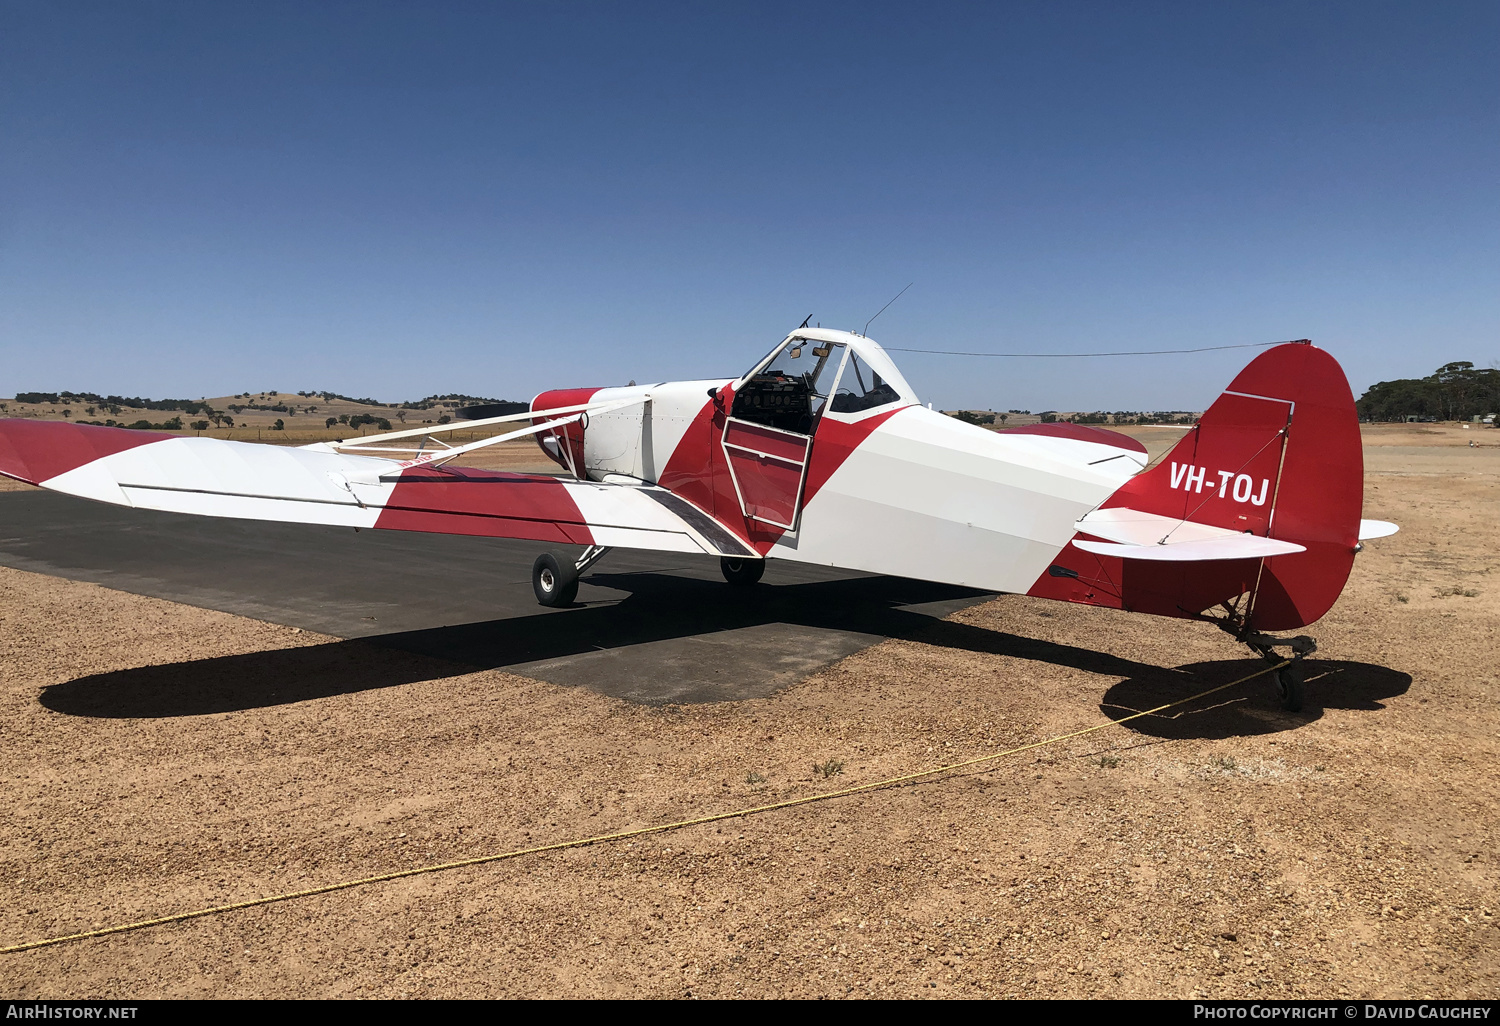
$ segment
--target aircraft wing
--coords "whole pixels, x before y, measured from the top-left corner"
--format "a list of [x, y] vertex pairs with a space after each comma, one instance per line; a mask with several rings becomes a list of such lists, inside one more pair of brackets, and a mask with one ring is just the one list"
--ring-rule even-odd
[[525, 539], [561, 544], [613, 546], [745, 557], [757, 555], [704, 511], [665, 489], [415, 463], [337, 452], [327, 446], [290, 447], [53, 422], [0, 419], [0, 473], [56, 491], [124, 506], [221, 517]]

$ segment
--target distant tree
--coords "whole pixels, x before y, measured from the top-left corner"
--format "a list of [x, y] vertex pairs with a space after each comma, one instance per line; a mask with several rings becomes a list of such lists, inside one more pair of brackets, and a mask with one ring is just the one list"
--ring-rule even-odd
[[350, 423], [350, 416], [346, 413], [338, 416], [338, 422], [346, 425]]
[[452, 418], [446, 414], [442, 414], [438, 419], [438, 425], [444, 425], [450, 423]]
[[954, 418], [973, 425], [977, 425], [993, 424], [996, 418], [994, 414], [979, 414], [969, 411], [958, 411], [952, 414]]
[[325, 423], [325, 427], [331, 428], [340, 422], [337, 417], [327, 417]]
[[1400, 421], [1408, 419], [1466, 419], [1500, 410], [1500, 369], [1476, 369], [1471, 361], [1456, 361], [1443, 365], [1432, 375], [1419, 379], [1401, 379], [1380, 382], [1370, 388], [1356, 403], [1359, 417], [1371, 421]]
[[196, 431], [203, 431], [209, 429], [209, 421], [205, 420], [191, 422], [192, 429]]
[[231, 428], [234, 426], [234, 421], [233, 417], [225, 415], [222, 418], [224, 425]]
[[406, 414], [405, 410], [399, 410], [396, 414], [397, 419], [404, 425], [406, 418]]
[[95, 414], [96, 410], [94, 406], [90, 406], [86, 408], [87, 415], [92, 416]]
[[285, 424], [283, 419], [279, 418], [273, 423], [273, 430], [277, 430], [280, 431], [285, 429]]
[[997, 416], [1003, 427], [1006, 422], [1008, 418], [1008, 414], [1004, 413], [997, 414]]
[[66, 408], [62, 410], [61, 415], [66, 418], [71, 416], [71, 409]]
[[348, 419], [349, 426], [358, 428], [367, 425], [373, 425], [386, 432], [391, 429], [390, 421], [385, 418], [379, 418], [369, 414], [358, 414]]

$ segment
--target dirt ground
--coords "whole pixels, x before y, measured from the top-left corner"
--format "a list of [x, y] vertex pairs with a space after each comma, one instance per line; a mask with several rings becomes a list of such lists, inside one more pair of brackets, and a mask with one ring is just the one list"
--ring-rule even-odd
[[[689, 996], [1492, 997], [1500, 987], [1497, 895], [1497, 560], [1500, 448], [1468, 449], [1469, 430], [1417, 426], [1367, 429], [1366, 516], [1399, 521], [1402, 533], [1369, 545], [1336, 609], [1310, 631], [1320, 642], [1304, 713], [1284, 714], [1264, 678], [1186, 708], [928, 783], [640, 839], [382, 884], [0, 958], [0, 992], [12, 997]], [[946, 763], [1093, 725], [1249, 673], [1256, 665], [1211, 627], [1005, 596], [857, 654], [766, 700], [645, 708], [597, 695], [88, 585], [0, 568], [0, 756], [0, 946], [450, 859], [758, 804]], [[333, 698], [283, 704], [279, 683], [312, 674], [331, 678]], [[843, 761], [829, 780], [812, 766]]]

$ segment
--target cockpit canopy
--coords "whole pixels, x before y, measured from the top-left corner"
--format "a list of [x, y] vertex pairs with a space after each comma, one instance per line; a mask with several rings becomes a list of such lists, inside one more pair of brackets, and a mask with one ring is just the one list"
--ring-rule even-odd
[[882, 348], [869, 338], [853, 333], [828, 329], [803, 328], [791, 334], [735, 384], [734, 417], [801, 434], [812, 434], [820, 417], [827, 415], [852, 422], [871, 414], [918, 403], [915, 394]]

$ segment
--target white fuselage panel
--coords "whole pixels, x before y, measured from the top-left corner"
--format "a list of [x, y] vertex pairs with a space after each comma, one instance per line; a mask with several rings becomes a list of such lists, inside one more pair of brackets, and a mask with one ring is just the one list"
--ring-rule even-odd
[[786, 535], [770, 552], [769, 556], [1003, 591], [1026, 592], [1073, 536], [1073, 523], [1103, 501], [1142, 466], [1141, 454], [1099, 443], [1047, 436], [998, 433], [982, 430], [920, 407], [908, 407], [886, 421], [857, 447], [804, 508], [798, 533]]

